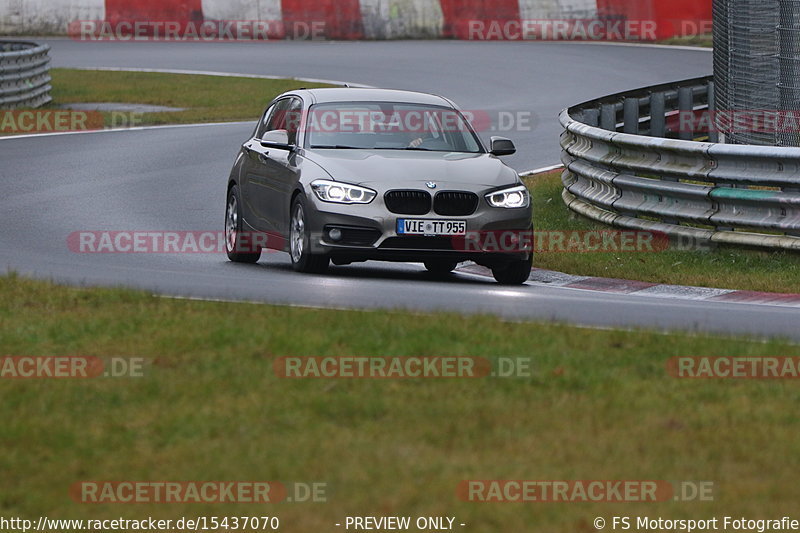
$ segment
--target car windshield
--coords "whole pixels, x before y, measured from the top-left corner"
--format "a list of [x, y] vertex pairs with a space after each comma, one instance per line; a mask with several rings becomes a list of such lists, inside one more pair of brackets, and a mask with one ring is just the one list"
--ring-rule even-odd
[[461, 114], [452, 108], [404, 103], [378, 102], [316, 104], [310, 110], [306, 126], [306, 143], [308, 148], [327, 149], [408, 150], [450, 152], [482, 153], [483, 149], [472, 129]]

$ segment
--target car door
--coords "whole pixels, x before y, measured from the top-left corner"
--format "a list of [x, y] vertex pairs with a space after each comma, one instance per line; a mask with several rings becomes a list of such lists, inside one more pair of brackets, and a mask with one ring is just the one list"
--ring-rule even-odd
[[[288, 204], [297, 170], [293, 165], [294, 158], [292, 151], [271, 147], [266, 147], [261, 144], [261, 139], [265, 132], [282, 129], [289, 131], [290, 143], [296, 142], [296, 127], [293, 112], [301, 110], [302, 103], [298, 98], [291, 97], [278, 100], [265, 114], [254, 137], [242, 145], [246, 160], [243, 165], [243, 185], [245, 202], [254, 219], [249, 222], [259, 230], [281, 235], [286, 224], [284, 219], [288, 217]], [[294, 138], [288, 129], [294, 127]]]
[[[297, 164], [298, 157], [296, 151], [278, 148], [268, 148], [270, 188], [278, 193], [264, 199], [270, 214], [275, 216], [274, 224], [278, 233], [288, 238], [289, 217], [291, 195], [295, 189], [295, 185], [299, 178], [299, 170]], [[272, 130], [286, 130], [288, 135], [288, 145], [297, 147], [298, 139], [298, 131], [300, 126], [303, 108], [302, 99], [292, 97], [286, 112], [283, 117]]]
[[262, 170], [260, 162], [262, 151], [259, 141], [267, 129], [278, 104], [274, 102], [265, 112], [260, 121], [252, 138], [247, 140], [242, 147], [243, 157], [240, 174], [240, 186], [245, 220], [256, 229], [266, 231], [264, 216], [264, 208], [257, 199], [258, 192], [265, 177], [260, 175]]

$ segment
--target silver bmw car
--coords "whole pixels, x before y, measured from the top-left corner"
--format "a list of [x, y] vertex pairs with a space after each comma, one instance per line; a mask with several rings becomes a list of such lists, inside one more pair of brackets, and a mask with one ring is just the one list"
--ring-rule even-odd
[[529, 278], [533, 258], [531, 200], [517, 173], [498, 158], [516, 152], [511, 140], [493, 136], [488, 151], [461, 110], [447, 98], [421, 93], [381, 89], [334, 88], [292, 91], [279, 96], [267, 108], [250, 139], [243, 144], [228, 179], [225, 224], [227, 255], [231, 261], [255, 263], [265, 248], [288, 252], [296, 271], [322, 273], [332, 264], [342, 265], [369, 260], [419, 262], [437, 276], [452, 272], [460, 262], [471, 261], [490, 268], [496, 280], [504, 284], [522, 284]]

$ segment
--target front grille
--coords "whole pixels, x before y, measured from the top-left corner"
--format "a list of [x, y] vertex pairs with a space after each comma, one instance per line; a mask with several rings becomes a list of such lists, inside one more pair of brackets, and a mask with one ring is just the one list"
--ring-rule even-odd
[[476, 194], [469, 192], [444, 191], [437, 194], [434, 200], [434, 209], [437, 214], [443, 216], [465, 216], [472, 215], [478, 207], [479, 199]]
[[423, 215], [429, 213], [431, 206], [431, 195], [425, 191], [411, 190], [388, 191], [384, 197], [385, 203], [390, 212], [397, 214], [410, 215]]

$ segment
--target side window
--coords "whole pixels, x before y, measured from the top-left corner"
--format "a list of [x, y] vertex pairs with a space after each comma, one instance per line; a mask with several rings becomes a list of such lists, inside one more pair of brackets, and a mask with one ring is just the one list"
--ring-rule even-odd
[[267, 127], [270, 119], [276, 107], [276, 104], [271, 105], [264, 114], [258, 125], [255, 136], [256, 139], [261, 139], [266, 131], [269, 131]]
[[281, 130], [281, 129], [286, 130], [287, 114], [292, 100], [289, 98], [285, 98], [277, 102], [273, 111], [268, 120], [266, 131]]
[[287, 130], [290, 144], [296, 144], [297, 138], [297, 134], [302, 116], [302, 103], [300, 99], [296, 98], [286, 98], [279, 101], [269, 108], [262, 118], [257, 131], [257, 138], [261, 139], [266, 132], [276, 130]]
[[298, 132], [302, 117], [302, 103], [300, 99], [294, 98], [292, 100], [286, 116], [286, 129], [288, 132], [289, 140], [289, 144], [297, 145]]
[[285, 129], [286, 113], [290, 103], [290, 99], [282, 99], [271, 106], [264, 115], [260, 123], [256, 134], [256, 138], [261, 139], [266, 132], [279, 129]]

